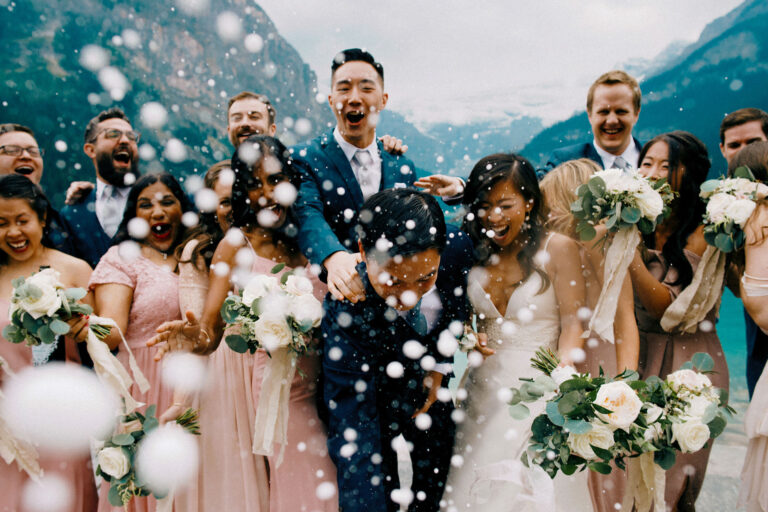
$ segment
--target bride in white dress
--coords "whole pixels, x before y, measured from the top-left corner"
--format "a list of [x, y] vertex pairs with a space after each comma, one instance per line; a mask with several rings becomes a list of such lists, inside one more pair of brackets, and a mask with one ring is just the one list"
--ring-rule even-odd
[[520, 378], [537, 376], [538, 372], [531, 367], [530, 360], [538, 348], [546, 347], [558, 352], [564, 364], [572, 362], [583, 342], [580, 336], [584, 329], [577, 312], [585, 303], [585, 289], [577, 243], [561, 234], [544, 234], [540, 193], [534, 168], [523, 158], [509, 153], [487, 156], [476, 164], [468, 180], [464, 200], [469, 210], [464, 227], [474, 240], [480, 263], [469, 276], [468, 294], [482, 339], [487, 342], [486, 359], [481, 366], [469, 369], [464, 386], [467, 396], [458, 406], [465, 416], [457, 425], [454, 464], [448, 478], [444, 499], [448, 510], [474, 510], [494, 512], [519, 512], [592, 511], [586, 473], [559, 475], [553, 480], [539, 467], [526, 468], [519, 459], [527, 447], [532, 419], [543, 412], [543, 404], [531, 404], [531, 414], [527, 420], [513, 420], [505, 403], [504, 390], [520, 385]]

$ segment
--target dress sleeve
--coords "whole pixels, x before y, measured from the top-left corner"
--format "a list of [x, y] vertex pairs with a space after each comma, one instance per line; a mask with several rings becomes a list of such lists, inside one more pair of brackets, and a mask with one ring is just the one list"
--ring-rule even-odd
[[121, 257], [116, 246], [109, 249], [99, 262], [91, 275], [89, 283], [89, 290], [93, 290], [97, 285], [104, 284], [122, 284], [134, 288], [136, 287], [136, 273], [133, 267], [133, 263]]
[[192, 311], [199, 319], [202, 315], [209, 285], [208, 274], [205, 270], [200, 270], [198, 265], [204, 267], [204, 262], [199, 262], [197, 266], [191, 261], [191, 257], [195, 248], [198, 244], [198, 240], [192, 240], [184, 247], [179, 265], [179, 296], [180, 312], [183, 319], [186, 311]]

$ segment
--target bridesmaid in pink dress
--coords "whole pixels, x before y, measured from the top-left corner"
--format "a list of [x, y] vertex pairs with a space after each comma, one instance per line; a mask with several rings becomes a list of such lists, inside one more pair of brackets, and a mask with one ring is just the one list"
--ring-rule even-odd
[[[245, 144], [256, 144], [260, 150], [258, 161], [248, 165], [235, 155], [231, 161], [235, 176], [232, 195], [233, 225], [240, 228], [242, 236], [226, 236], [218, 246], [212, 260], [214, 267], [222, 263], [225, 269], [234, 269], [231, 280], [241, 286], [254, 272], [265, 273], [279, 263], [285, 263], [286, 269], [307, 267], [307, 261], [300, 252], [292, 235], [296, 232], [291, 210], [277, 202], [275, 189], [297, 186], [298, 173], [287, 159], [287, 149], [275, 138], [254, 135]], [[278, 466], [274, 457], [268, 457], [269, 489], [268, 511], [273, 512], [317, 511], [336, 512], [338, 508], [337, 494], [318, 493], [318, 486], [322, 484], [336, 486], [335, 469], [327, 453], [325, 430], [318, 417], [315, 402], [319, 361], [315, 353], [300, 357], [298, 365], [306, 375], [303, 379], [297, 371], [290, 393], [288, 442], [282, 463]], [[231, 287], [230, 276], [212, 272], [205, 308], [198, 324], [197, 316], [188, 314], [186, 322], [170, 323], [158, 330], [159, 334], [150, 344], [170, 342], [174, 347], [185, 346], [200, 353], [231, 352], [226, 346], [218, 350], [223, 332], [219, 310]], [[263, 374], [268, 356], [261, 351], [255, 355], [252, 379], [253, 410], [257, 409]], [[315, 293], [319, 298], [325, 292], [315, 279]], [[251, 453], [251, 437], [240, 449]], [[159, 349], [159, 356], [169, 349], [167, 343]], [[275, 455], [279, 453], [281, 447], [275, 446]], [[253, 415], [250, 419], [251, 429], [254, 419]], [[203, 468], [207, 476], [210, 469]]]
[[[177, 181], [169, 173], [145, 175], [134, 184], [129, 193], [124, 216], [115, 239], [115, 244], [102, 258], [91, 276], [89, 287], [94, 291], [97, 315], [113, 318], [124, 334], [138, 364], [152, 387], [145, 393], [141, 393], [135, 383], [131, 390], [132, 396], [147, 405], [156, 404], [160, 412], [172, 405], [173, 390], [165, 386], [161, 379], [161, 366], [155, 363], [152, 350], [146, 347], [146, 342], [162, 322], [180, 318], [177, 269], [178, 263], [173, 253], [184, 233], [181, 217], [184, 212], [192, 210], [192, 206]], [[132, 241], [127, 229], [128, 222], [135, 218], [146, 220], [149, 231], [146, 237], [136, 242]], [[151, 497], [135, 498], [128, 504], [126, 511], [151, 512], [156, 509], [156, 499]], [[99, 511], [122, 511], [123, 507], [112, 507], [107, 498], [109, 487], [106, 483], [101, 486], [99, 494]], [[175, 501], [175, 511], [196, 510], [196, 507], [187, 507], [181, 494]], [[113, 331], [105, 341], [112, 348], [118, 347], [119, 335]], [[117, 357], [128, 368], [128, 356], [120, 344]]]
[[[48, 266], [59, 271], [62, 282], [65, 286], [86, 288], [91, 271], [87, 263], [46, 246], [47, 241], [44, 236], [46, 216], [50, 206], [39, 187], [23, 176], [13, 174], [0, 178], [0, 332], [9, 322], [8, 317], [9, 299], [12, 293], [12, 280], [21, 276], [28, 276], [38, 271], [41, 266]], [[72, 492], [72, 501], [65, 510], [73, 512], [92, 511], [96, 509], [96, 492], [89, 457], [62, 459], [41, 454], [39, 464], [46, 475], [56, 475], [64, 480]], [[26, 473], [18, 469], [15, 461], [8, 465], [0, 458], [0, 511], [22, 511], [22, 493], [26, 485], [31, 482]], [[14, 344], [0, 338], [0, 355], [8, 365], [7, 372], [0, 368], [0, 385], [13, 377], [8, 374], [17, 372], [33, 364], [32, 349], [24, 344]], [[84, 321], [77, 323], [72, 321], [72, 335], [58, 341], [58, 345], [50, 355], [42, 358], [52, 360], [68, 360], [79, 363], [75, 342], [84, 340], [87, 333]], [[88, 295], [83, 301], [91, 304], [92, 298]]]

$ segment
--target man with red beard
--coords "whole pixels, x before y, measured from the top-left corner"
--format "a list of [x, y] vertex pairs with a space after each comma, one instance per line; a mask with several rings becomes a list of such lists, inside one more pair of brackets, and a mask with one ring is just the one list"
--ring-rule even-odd
[[80, 257], [93, 266], [97, 264], [102, 255], [107, 251], [122, 219], [128, 193], [130, 186], [138, 176], [138, 133], [134, 131], [127, 116], [117, 107], [102, 112], [88, 123], [85, 133], [84, 153], [92, 160], [96, 173], [96, 187], [88, 192], [78, 203], [65, 206], [61, 213], [72, 229]]
[[240, 143], [254, 134], [274, 136], [276, 131], [275, 117], [276, 113], [274, 108], [266, 96], [248, 91], [243, 91], [229, 99], [227, 114], [227, 129], [229, 140], [235, 148], [239, 147]]

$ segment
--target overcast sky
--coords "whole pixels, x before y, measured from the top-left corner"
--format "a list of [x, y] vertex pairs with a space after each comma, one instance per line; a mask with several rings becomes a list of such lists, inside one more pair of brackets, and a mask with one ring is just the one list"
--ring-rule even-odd
[[706, 24], [736, 7], [742, 0], [534, 0], [325, 0], [256, 0], [273, 20], [280, 34], [292, 44], [318, 75], [320, 90], [328, 94], [331, 60], [339, 50], [350, 47], [365, 47], [383, 64], [390, 101], [388, 108], [402, 113], [419, 126], [442, 121], [461, 123], [476, 119], [501, 118], [509, 114], [529, 114], [541, 117], [548, 123], [569, 117], [574, 111], [583, 109], [588, 85], [603, 72], [637, 58], [651, 59], [674, 41], [695, 41]]

